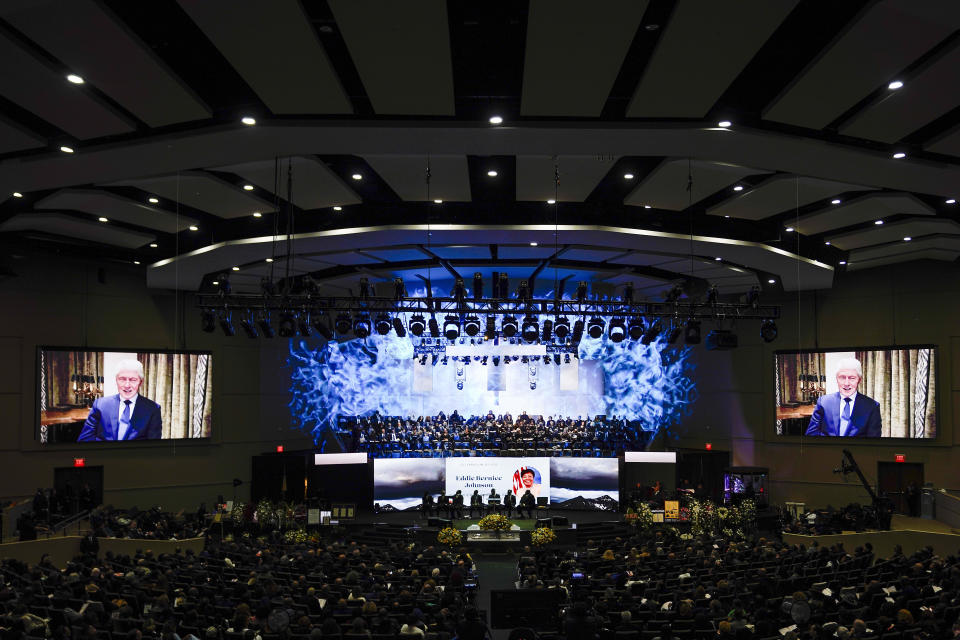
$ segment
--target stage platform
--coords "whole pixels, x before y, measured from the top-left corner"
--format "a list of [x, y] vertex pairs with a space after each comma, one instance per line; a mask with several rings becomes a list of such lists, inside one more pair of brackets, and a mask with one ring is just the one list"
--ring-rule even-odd
[[936, 554], [943, 556], [960, 553], [960, 531], [940, 521], [899, 515], [894, 515], [891, 522], [891, 531], [844, 532], [839, 534], [813, 536], [788, 533], [783, 533], [783, 540], [790, 544], [803, 544], [809, 547], [815, 541], [821, 546], [830, 546], [842, 542], [846, 551], [851, 552], [857, 547], [869, 542], [873, 545], [875, 555], [879, 558], [891, 557], [896, 545], [900, 545], [904, 553], [909, 555], [919, 549], [930, 546]]

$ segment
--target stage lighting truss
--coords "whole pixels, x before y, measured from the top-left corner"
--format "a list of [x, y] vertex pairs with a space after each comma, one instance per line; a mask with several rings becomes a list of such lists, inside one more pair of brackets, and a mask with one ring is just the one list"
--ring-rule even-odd
[[575, 299], [535, 298], [525, 291], [525, 297], [471, 298], [458, 291], [456, 297], [411, 297], [405, 295], [405, 287], [394, 285], [391, 298], [371, 295], [371, 286], [359, 297], [328, 297], [316, 295], [315, 288], [305, 288], [303, 293], [233, 294], [222, 290], [198, 295], [203, 330], [210, 332], [225, 318], [240, 318], [240, 326], [248, 337], [274, 337], [271, 317], [278, 319], [277, 332], [282, 336], [309, 335], [310, 329], [327, 339], [366, 338], [373, 333], [403, 337], [409, 332], [413, 337], [459, 339], [462, 333], [473, 340], [521, 339], [531, 342], [578, 345], [585, 333], [595, 340], [607, 333], [614, 343], [629, 338], [649, 345], [662, 334], [677, 342], [682, 334], [686, 345], [699, 342], [699, 323], [705, 321], [761, 321], [763, 340], [776, 338], [776, 321], [781, 315], [780, 306], [761, 304], [757, 294], [745, 296], [738, 302], [723, 302], [713, 289], [707, 302], [682, 299], [672, 289], [664, 302], [587, 299], [579, 294]]

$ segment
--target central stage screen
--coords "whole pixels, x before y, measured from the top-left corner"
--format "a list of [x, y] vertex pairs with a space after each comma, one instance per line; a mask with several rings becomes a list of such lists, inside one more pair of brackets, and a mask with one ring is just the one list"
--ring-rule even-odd
[[492, 488], [501, 497], [509, 490], [523, 494], [527, 486], [536, 497], [544, 497], [556, 508], [595, 510], [614, 510], [618, 509], [619, 493], [618, 462], [616, 458], [528, 457], [486, 457], [412, 458], [374, 458], [374, 500], [382, 511], [414, 511], [419, 509], [425, 492], [435, 496], [441, 493], [454, 494], [459, 488], [465, 497], [465, 504], [470, 505], [469, 497], [476, 489], [485, 499]]

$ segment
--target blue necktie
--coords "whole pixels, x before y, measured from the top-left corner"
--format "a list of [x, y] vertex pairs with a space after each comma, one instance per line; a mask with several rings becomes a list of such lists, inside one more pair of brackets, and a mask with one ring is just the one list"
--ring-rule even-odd
[[124, 440], [130, 427], [130, 410], [131, 400], [125, 400], [124, 402], [125, 406], [120, 417], [120, 428], [118, 434], [118, 440]]
[[[849, 423], [851, 415], [850, 402], [851, 404], [852, 399], [848, 397], [844, 399], [845, 404], [841, 416], [841, 436], [845, 436], [850, 427]], [[844, 429], [844, 424], [846, 425]]]

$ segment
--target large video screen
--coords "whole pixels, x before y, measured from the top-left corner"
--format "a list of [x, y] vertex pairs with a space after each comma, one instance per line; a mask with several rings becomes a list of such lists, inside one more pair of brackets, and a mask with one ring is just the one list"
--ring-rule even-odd
[[521, 497], [528, 489], [537, 498], [545, 498], [554, 508], [617, 510], [619, 498], [618, 464], [616, 458], [530, 457], [510, 457], [478, 456], [439, 458], [378, 458], [374, 460], [374, 500], [382, 511], [415, 511], [419, 509], [424, 493], [453, 495], [457, 490], [461, 490], [466, 505], [470, 505], [470, 497], [476, 490], [482, 497], [485, 506], [491, 490], [501, 498], [508, 490]]
[[777, 435], [843, 438], [894, 438], [933, 439], [937, 434], [936, 348], [931, 345], [819, 351], [778, 352], [775, 357], [776, 401]]
[[209, 438], [211, 432], [212, 394], [212, 356], [208, 353], [188, 352], [132, 351], [97, 350], [51, 347], [40, 347], [38, 357], [38, 436], [41, 443], [46, 444]]

